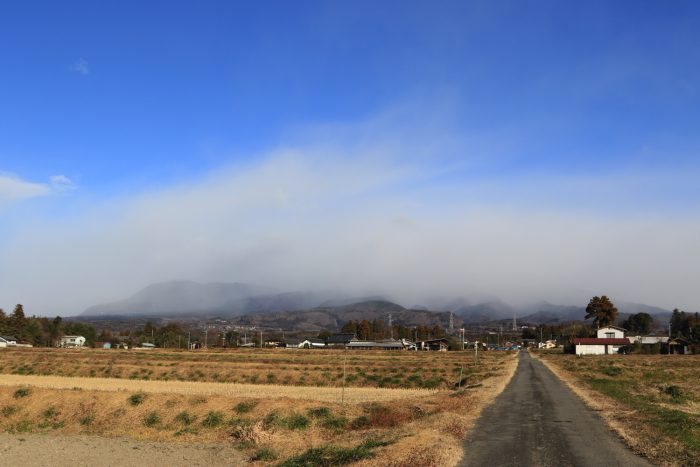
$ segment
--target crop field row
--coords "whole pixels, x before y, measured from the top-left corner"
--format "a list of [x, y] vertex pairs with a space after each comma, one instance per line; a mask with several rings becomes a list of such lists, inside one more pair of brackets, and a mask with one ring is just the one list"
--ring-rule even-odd
[[27, 386], [57, 389], [77, 389], [95, 391], [125, 391], [151, 393], [197, 395], [220, 395], [236, 397], [275, 398], [285, 398], [332, 402], [343, 401], [349, 403], [389, 401], [408, 398], [427, 397], [436, 393], [436, 390], [353, 387], [349, 388], [290, 386], [178, 381], [127, 380], [111, 378], [97, 378], [0, 374], [0, 386]]
[[[114, 378], [138, 380], [219, 382], [225, 383], [333, 387], [343, 384], [352, 387], [446, 389], [454, 387], [461, 375], [467, 382], [480, 379], [488, 372], [489, 364], [475, 368], [471, 352], [378, 352], [289, 349], [241, 349], [221, 351], [153, 351], [34, 349], [4, 349], [0, 354], [0, 374]], [[486, 361], [493, 360], [498, 364], [498, 357], [489, 352], [481, 355]]]
[[542, 358], [547, 363], [588, 401], [602, 411], [609, 421], [634, 448], [659, 463], [671, 465], [700, 465], [700, 356], [662, 355], [592, 356], [585, 357], [557, 354], [543, 354]]

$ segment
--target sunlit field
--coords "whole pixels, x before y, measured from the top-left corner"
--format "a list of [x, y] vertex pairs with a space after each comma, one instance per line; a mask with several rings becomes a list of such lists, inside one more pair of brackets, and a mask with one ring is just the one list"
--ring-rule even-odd
[[700, 356], [660, 355], [589, 356], [585, 357], [550, 353], [542, 355], [543, 360], [548, 363], [572, 386], [587, 391], [583, 396], [590, 402], [600, 405], [601, 414], [609, 420], [635, 449], [660, 463], [675, 465], [700, 465]]
[[[0, 352], [0, 395], [1, 429], [10, 433], [86, 434], [183, 443], [223, 443], [237, 447], [250, 461], [262, 465], [341, 465], [353, 462], [368, 465], [454, 465], [461, 456], [461, 442], [483, 407], [502, 390], [515, 369], [515, 355], [507, 352], [482, 352], [477, 363], [471, 352], [381, 352], [304, 350], [160, 351], [12, 349]], [[347, 387], [343, 389], [343, 365]]]
[[0, 355], [0, 374], [73, 376], [168, 381], [190, 381], [335, 387], [343, 384], [354, 387], [450, 389], [457, 384], [460, 374], [468, 381], [483, 378], [490, 370], [490, 363], [499, 359], [491, 353], [485, 354], [484, 366], [474, 367], [472, 354], [459, 352], [389, 352], [295, 349], [242, 349], [215, 351], [182, 351], [92, 350], [38, 349], [5, 349]]

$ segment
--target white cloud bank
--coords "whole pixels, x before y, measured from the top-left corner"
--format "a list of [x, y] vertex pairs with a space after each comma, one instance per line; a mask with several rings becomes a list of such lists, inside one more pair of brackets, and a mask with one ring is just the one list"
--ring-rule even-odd
[[[252, 165], [222, 168], [204, 178], [164, 190], [101, 203], [86, 213], [60, 221], [38, 222], [15, 228], [9, 241], [0, 246], [0, 303], [6, 306], [22, 301], [29, 312], [75, 314], [90, 305], [123, 297], [152, 282], [181, 278], [203, 281], [247, 281], [283, 289], [332, 289], [354, 294], [382, 292], [408, 305], [419, 304], [426, 296], [471, 296], [489, 294], [514, 302], [544, 300], [582, 304], [593, 294], [607, 293], [614, 298], [672, 307], [699, 308], [700, 292], [696, 285], [700, 272], [700, 223], [695, 211], [671, 210], [651, 204], [646, 212], [634, 203], [684, 181], [680, 174], [611, 174], [605, 177], [541, 174], [537, 176], [469, 177], [471, 167], [485, 155], [471, 150], [469, 137], [458, 143], [437, 133], [405, 132], [405, 138], [346, 139], [347, 129], [328, 130], [345, 143], [334, 146], [326, 130], [314, 135], [314, 143], [273, 151]], [[44, 194], [48, 188], [40, 185], [32, 189]], [[682, 176], [691, 181], [696, 173]]]

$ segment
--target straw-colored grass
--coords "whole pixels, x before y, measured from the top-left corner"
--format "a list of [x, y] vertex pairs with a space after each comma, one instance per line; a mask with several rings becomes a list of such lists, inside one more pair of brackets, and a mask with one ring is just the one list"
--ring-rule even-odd
[[[234, 446], [254, 465], [277, 465], [295, 457], [306, 460], [326, 456], [354, 460], [359, 465], [405, 466], [414, 465], [455, 465], [461, 456], [463, 439], [483, 408], [499, 394], [515, 371], [516, 356], [505, 352], [484, 352], [476, 365], [470, 353], [361, 352], [267, 351], [246, 352], [132, 352], [43, 350], [0, 353], [0, 366], [15, 373], [0, 375], [0, 429], [12, 433], [50, 433], [60, 435], [86, 434], [176, 443], [223, 443]], [[348, 373], [359, 370], [378, 377], [351, 381], [344, 393], [345, 403], [340, 403], [342, 389], [337, 379], [330, 385], [307, 386], [259, 384], [237, 384], [213, 382], [213, 374], [229, 372], [241, 361], [279, 375], [285, 372], [295, 381], [305, 374], [307, 381], [339, 368], [346, 357]], [[136, 368], [161, 368], [167, 364], [178, 371], [181, 359], [185, 366], [196, 364], [203, 368], [195, 381], [88, 377], [70, 377], [65, 374], [83, 374], [83, 361], [89, 370], [103, 367], [105, 354], [114, 365], [132, 365]], [[407, 385], [432, 377], [443, 381], [433, 390]], [[376, 381], [400, 376], [399, 388], [377, 388]], [[460, 369], [463, 377], [461, 389], [457, 390]], [[14, 396], [20, 388], [26, 389], [19, 398]]]
[[270, 385], [237, 384], [201, 382], [126, 380], [111, 378], [95, 378], [0, 374], [0, 386], [26, 386], [56, 389], [79, 389], [91, 391], [123, 391], [168, 394], [201, 395], [220, 395], [241, 398], [277, 398], [302, 399], [312, 401], [335, 402], [340, 403], [342, 398], [346, 403], [377, 402], [411, 398], [428, 397], [437, 393], [437, 390], [413, 389], [361, 388], [354, 387], [342, 388]]
[[700, 356], [656, 355], [619, 355], [576, 357], [572, 355], [542, 354], [542, 361], [591, 407], [595, 409], [632, 449], [648, 457], [658, 464], [675, 466], [700, 465], [700, 414], [697, 410], [700, 399]]

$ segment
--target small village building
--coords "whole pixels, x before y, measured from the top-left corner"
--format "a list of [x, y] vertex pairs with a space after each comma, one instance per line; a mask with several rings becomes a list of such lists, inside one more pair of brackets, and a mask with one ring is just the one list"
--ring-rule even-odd
[[140, 346], [141, 349], [150, 350], [156, 348], [156, 345], [151, 343], [142, 343]]
[[63, 348], [79, 348], [85, 346], [86, 338], [82, 336], [70, 335], [62, 336], [60, 340], [59, 346]]
[[350, 333], [342, 333], [338, 334], [331, 334], [326, 341], [326, 346], [333, 348], [345, 348], [349, 343], [354, 342], [359, 342], [359, 340], [354, 334]]
[[630, 344], [629, 338], [576, 338], [573, 341], [576, 355], [604, 355], [620, 353], [622, 349]]
[[538, 343], [538, 348], [547, 350], [548, 349], [553, 349], [557, 347], [557, 343], [556, 340], [551, 339], [546, 341]]
[[676, 338], [668, 341], [669, 354], [687, 355], [691, 355], [691, 350], [690, 343], [688, 340], [681, 338]]
[[18, 339], [12, 336], [0, 336], [0, 348], [7, 347], [17, 346], [19, 341], [18, 340]]
[[418, 341], [416, 344], [418, 350], [435, 351], [447, 351], [449, 347], [449, 341], [445, 338], [440, 338], [438, 339], [434, 339], [422, 341]]
[[607, 326], [597, 329], [597, 338], [625, 338], [626, 329], [612, 325], [611, 326]]

